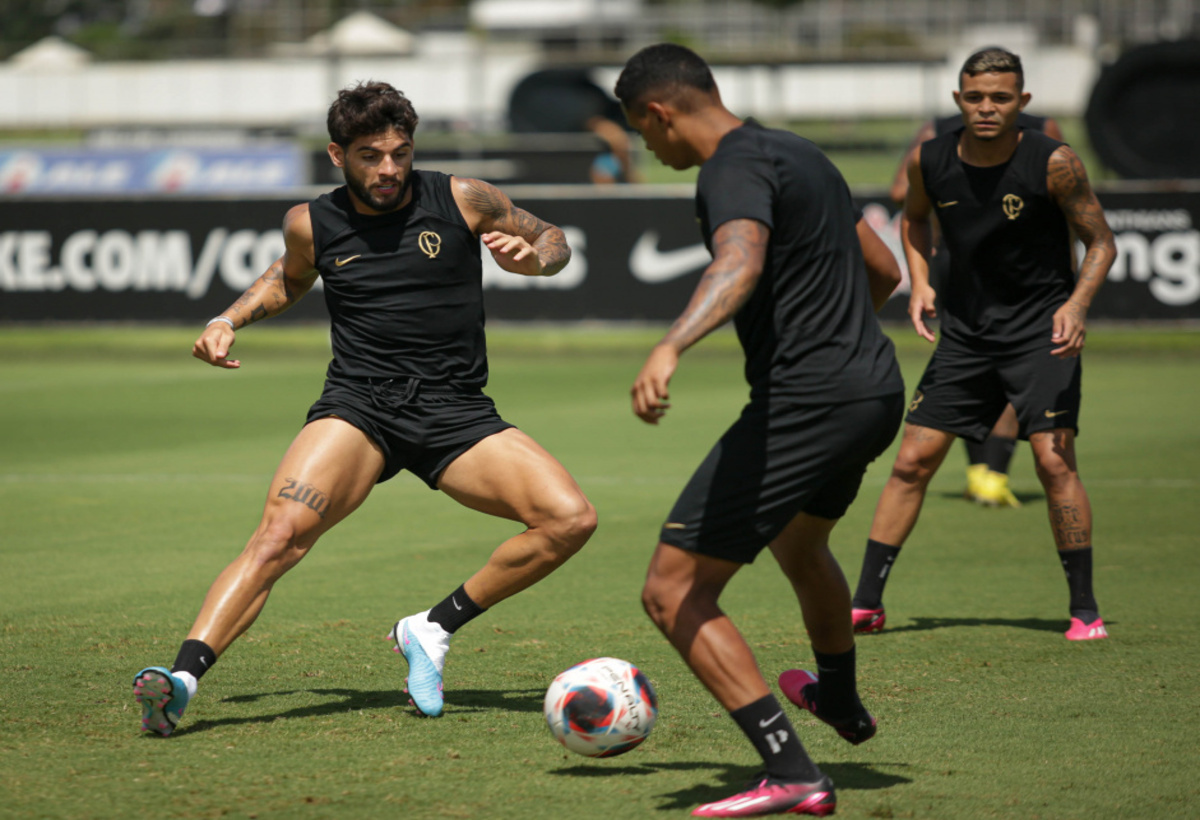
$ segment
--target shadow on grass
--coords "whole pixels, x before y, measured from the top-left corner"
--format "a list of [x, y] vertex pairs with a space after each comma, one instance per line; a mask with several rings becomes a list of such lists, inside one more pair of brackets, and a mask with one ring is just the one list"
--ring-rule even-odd
[[[913, 623], [893, 628], [889, 627], [877, 635], [882, 635], [956, 627], [999, 626], [1060, 633], [1064, 632], [1069, 625], [1067, 618], [1052, 619], [1032, 618], [1017, 619], [1009, 618], [957, 618], [913, 617]], [[1116, 625], [1116, 621], [1106, 621], [1106, 626]]]
[[[588, 778], [623, 776], [652, 775], [662, 771], [684, 771], [705, 770], [713, 772], [717, 782], [689, 788], [661, 795], [667, 802], [657, 808], [664, 811], [688, 808], [727, 797], [745, 788], [760, 772], [756, 768], [708, 762], [680, 762], [676, 763], [652, 763], [630, 766], [582, 765], [548, 771], [549, 775]], [[838, 790], [879, 790], [913, 782], [909, 777], [878, 770], [883, 769], [908, 768], [908, 763], [830, 763], [821, 766], [823, 772], [832, 778]]]
[[[179, 734], [201, 732], [220, 727], [273, 722], [279, 720], [327, 716], [353, 711], [402, 708], [413, 717], [421, 717], [409, 703], [409, 695], [401, 690], [368, 691], [337, 688], [333, 689], [298, 689], [244, 694], [222, 698], [220, 702], [230, 704], [251, 704], [296, 696], [329, 698], [325, 702], [296, 707], [279, 712], [273, 712], [244, 717], [235, 717], [201, 720], [180, 729]], [[446, 715], [497, 710], [519, 712], [541, 712], [544, 693], [541, 689], [520, 689], [516, 690], [455, 690], [447, 707]]]

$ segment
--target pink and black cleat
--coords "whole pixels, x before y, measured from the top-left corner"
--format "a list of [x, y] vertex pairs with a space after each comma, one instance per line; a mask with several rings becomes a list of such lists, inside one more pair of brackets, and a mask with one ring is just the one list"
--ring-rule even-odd
[[805, 814], [815, 816], [826, 816], [834, 813], [836, 806], [836, 798], [832, 781], [826, 776], [815, 782], [806, 783], [780, 780], [769, 776], [758, 780], [747, 790], [722, 800], [702, 805], [692, 811], [692, 815], [699, 817], [754, 817], [773, 814]]
[[878, 609], [866, 609], [852, 608], [852, 620], [853, 632], [857, 634], [864, 634], [882, 631], [885, 625], [886, 617], [884, 609], [881, 605]]
[[820, 720], [835, 729], [840, 736], [855, 746], [872, 738], [876, 733], [876, 719], [865, 710], [856, 715], [836, 720], [828, 719], [817, 712], [815, 697], [819, 678], [807, 670], [787, 670], [779, 676], [778, 682], [781, 690], [788, 699], [797, 706], [808, 711]]
[[1089, 624], [1085, 624], [1080, 618], [1072, 617], [1070, 621], [1070, 628], [1064, 633], [1067, 640], [1076, 641], [1103, 639], [1109, 637], [1102, 619], [1098, 617]]

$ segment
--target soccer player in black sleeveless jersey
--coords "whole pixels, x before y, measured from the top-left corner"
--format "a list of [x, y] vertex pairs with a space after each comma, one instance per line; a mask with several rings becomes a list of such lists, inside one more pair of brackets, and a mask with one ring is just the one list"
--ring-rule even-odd
[[399, 620], [390, 633], [408, 663], [408, 691], [416, 707], [425, 715], [438, 716], [443, 710], [442, 670], [451, 634], [482, 612], [545, 577], [584, 545], [596, 526], [595, 511], [567, 470], [528, 436], [502, 420], [482, 390], [488, 376], [483, 330], [481, 241], [503, 270], [526, 276], [555, 275], [571, 256], [562, 230], [517, 207], [500, 191], [486, 182], [413, 169], [413, 136], [419, 119], [407, 98], [386, 83], [367, 83], [341, 91], [329, 111], [329, 156], [345, 175], [346, 186], [288, 211], [284, 221], [285, 254], [225, 312], [211, 321], [195, 343], [192, 355], [214, 366], [236, 370], [241, 362], [229, 357], [236, 331], [288, 309], [322, 277], [330, 314], [334, 354], [323, 392], [274, 474], [260, 523], [241, 554], [214, 581], [172, 668], [149, 667], [135, 677], [135, 694], [142, 707], [143, 729], [166, 737], [172, 732], [204, 672], [258, 617], [274, 584], [307, 554], [319, 537], [356, 509], [375, 486], [405, 468], [467, 507], [518, 522], [525, 529], [498, 546], [486, 564], [430, 610]]
[[[912, 280], [909, 315], [918, 335], [935, 342], [924, 318], [941, 314], [941, 338], [910, 404], [900, 451], [878, 504], [854, 601], [855, 631], [875, 631], [884, 627], [883, 589], [897, 555], [916, 523], [928, 484], [957, 436], [981, 439], [992, 427], [1008, 402], [1016, 408], [1020, 437], [1030, 441], [1038, 476], [1047, 495], [1051, 530], [1068, 581], [1070, 622], [1065, 636], [1072, 641], [1107, 637], [1092, 589], [1092, 516], [1087, 494], [1078, 473], [1075, 452], [1087, 310], [1115, 258], [1115, 242], [1079, 158], [1069, 147], [1036, 131], [1018, 128], [1018, 114], [1029, 101], [1018, 56], [997, 47], [973, 54], [964, 64], [955, 98], [964, 116], [961, 129], [923, 143], [910, 162], [902, 235]], [[949, 252], [950, 273], [939, 295], [930, 284], [931, 218], [935, 211]], [[1077, 276], [1072, 269], [1071, 231], [1086, 248]]]
[[743, 793], [698, 807], [695, 816], [732, 817], [777, 813], [830, 814], [837, 804], [832, 782], [812, 762], [758, 667], [752, 649], [717, 603], [725, 585], [767, 546], [796, 591], [820, 674], [788, 669], [778, 679], [787, 698], [825, 722], [851, 743], [863, 743], [876, 733], [875, 721], [858, 698], [849, 586], [828, 547], [829, 534], [854, 499], [867, 465], [889, 446], [900, 426], [904, 388], [892, 347], [873, 314], [899, 283], [899, 265], [855, 209], [843, 177], [814, 145], [796, 135], [740, 119], [724, 107], [709, 68], [699, 56], [684, 47], [664, 43], [644, 49], [628, 61], [615, 87], [628, 119], [661, 161], [677, 169], [700, 165], [696, 200], [701, 232], [713, 255], [686, 309], [648, 357], [631, 390], [633, 411], [647, 423], [658, 424], [668, 409], [668, 385], [683, 352], [719, 326], [732, 320], [745, 353], [750, 402], [696, 471], [661, 528], [642, 594], [647, 613], [760, 753], [766, 770]]
[[[996, 508], [1019, 507], [1020, 503], [1009, 487], [1009, 470], [1019, 431], [1015, 410], [1009, 403], [984, 441], [963, 440], [968, 460], [964, 497], [981, 505]], [[908, 166], [921, 144], [937, 136], [958, 130], [963, 123], [960, 113], [927, 121], [919, 129], [898, 167], [890, 188], [891, 200], [902, 208], [908, 192]], [[1018, 127], [1041, 131], [1059, 142], [1065, 139], [1055, 118], [1032, 116], [1023, 111], [1018, 116]], [[934, 221], [931, 225], [934, 235], [930, 272], [931, 278], [935, 283], [943, 279], [948, 267], [946, 251]]]

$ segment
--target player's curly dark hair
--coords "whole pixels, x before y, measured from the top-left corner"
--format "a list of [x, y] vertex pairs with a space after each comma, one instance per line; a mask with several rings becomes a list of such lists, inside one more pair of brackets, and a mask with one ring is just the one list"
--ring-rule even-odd
[[328, 110], [327, 127], [332, 142], [346, 148], [357, 138], [383, 133], [393, 128], [402, 131], [411, 139], [420, 120], [409, 99], [402, 93], [386, 82], [366, 81], [340, 91]]
[[995, 46], [979, 50], [971, 55], [964, 63], [960, 73], [960, 89], [962, 74], [973, 77], [983, 73], [1014, 73], [1016, 77], [1018, 90], [1023, 90], [1024, 80], [1023, 67], [1019, 56], [1001, 47]]
[[627, 111], [638, 112], [652, 95], [662, 95], [662, 99], [672, 99], [686, 89], [696, 89], [710, 94], [717, 86], [707, 63], [695, 52], [683, 46], [669, 43], [660, 43], [642, 49], [628, 60], [615, 85], [614, 92]]

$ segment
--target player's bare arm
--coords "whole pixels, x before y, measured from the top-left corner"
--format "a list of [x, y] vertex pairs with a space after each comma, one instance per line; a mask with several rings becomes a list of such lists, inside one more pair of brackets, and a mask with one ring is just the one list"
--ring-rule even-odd
[[931, 120], [923, 124], [906, 150], [905, 155], [898, 167], [890, 188], [890, 196], [893, 202], [898, 205], [903, 206], [908, 191], [908, 169], [912, 158], [916, 153], [922, 143], [936, 136], [935, 123]]
[[1102, 284], [1116, 256], [1115, 242], [1099, 202], [1090, 185], [1084, 166], [1073, 150], [1064, 144], [1053, 153], [1048, 164], [1048, 190], [1064, 214], [1070, 228], [1085, 248], [1075, 288], [1069, 300], [1054, 315], [1052, 341], [1059, 346], [1052, 350], [1053, 355], [1063, 357], [1080, 355], [1086, 334], [1086, 314], [1096, 293]]
[[864, 219], [859, 219], [856, 229], [863, 255], [869, 282], [870, 293], [875, 311], [879, 312], [902, 280], [902, 276], [897, 260], [891, 251], [874, 230]]
[[570, 260], [571, 252], [561, 229], [514, 205], [507, 195], [494, 186], [481, 180], [456, 178], [452, 189], [457, 202], [471, 228], [479, 235], [500, 266], [505, 270], [523, 275], [548, 276], [558, 273]]
[[215, 366], [233, 369], [240, 367], [240, 361], [227, 358], [235, 339], [234, 331], [253, 323], [285, 311], [311, 289], [316, 279], [311, 221], [306, 203], [290, 209], [284, 219], [285, 253], [222, 314], [223, 320], [211, 322], [194, 344], [192, 355]]
[[901, 236], [912, 287], [908, 312], [914, 328], [920, 336], [933, 343], [936, 339], [925, 323], [925, 317], [936, 317], [936, 293], [930, 284], [929, 265], [933, 247], [932, 220], [933, 205], [925, 189], [920, 168], [921, 151], [919, 146], [910, 159], [908, 170], [909, 186], [902, 215]]
[[655, 425], [669, 407], [668, 384], [682, 353], [709, 333], [730, 320], [751, 296], [763, 271], [770, 231], [763, 223], [750, 219], [735, 219], [720, 225], [713, 234], [713, 261], [706, 269], [684, 312], [676, 320], [666, 335], [653, 349], [631, 389], [633, 411], [644, 421]]

